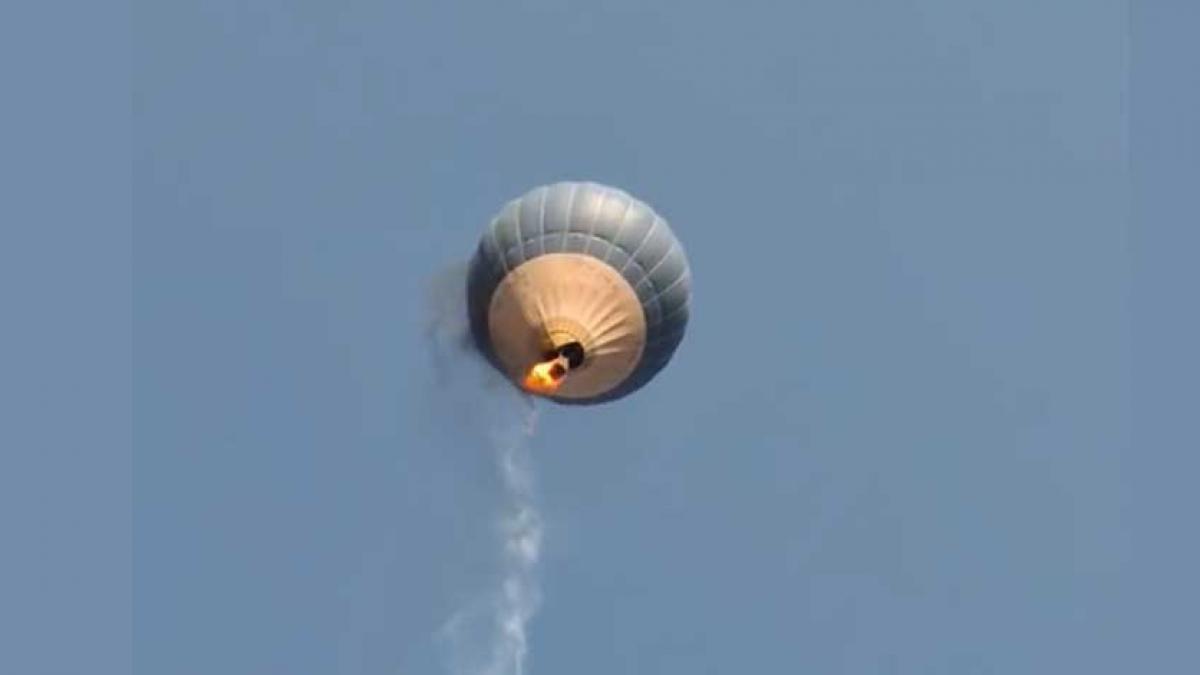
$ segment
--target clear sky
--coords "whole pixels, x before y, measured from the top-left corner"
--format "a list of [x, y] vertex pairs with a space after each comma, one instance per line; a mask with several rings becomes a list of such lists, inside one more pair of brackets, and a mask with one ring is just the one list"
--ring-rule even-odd
[[692, 259], [695, 299], [690, 331], [672, 364], [648, 387], [622, 402], [587, 409], [544, 407], [533, 449], [547, 537], [540, 575], [545, 602], [531, 625], [530, 674], [644, 673], [1130, 673], [1149, 662], [1142, 589], [1130, 572], [1139, 542], [1130, 505], [1154, 480], [1131, 466], [1129, 36], [1125, 2], [951, 0], [772, 2], [238, 2], [142, 3], [134, 13], [134, 612], [136, 670], [148, 674], [432, 674], [446, 671], [434, 632], [495, 571], [489, 526], [500, 491], [486, 447], [439, 398], [422, 335], [429, 278], [470, 253], [484, 224], [505, 201], [552, 179], [590, 179], [617, 185], [648, 201], [669, 219]]

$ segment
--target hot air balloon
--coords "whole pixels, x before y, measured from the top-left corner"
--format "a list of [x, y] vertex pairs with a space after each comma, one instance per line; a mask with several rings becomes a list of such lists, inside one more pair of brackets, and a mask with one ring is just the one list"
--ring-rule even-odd
[[527, 392], [564, 404], [592, 404], [615, 400], [640, 389], [668, 364], [681, 341], [689, 318], [691, 279], [687, 256], [666, 221], [646, 204], [619, 189], [589, 182], [561, 182], [534, 189], [507, 204], [485, 229], [468, 269], [467, 301], [472, 337], [477, 347], [495, 368]]

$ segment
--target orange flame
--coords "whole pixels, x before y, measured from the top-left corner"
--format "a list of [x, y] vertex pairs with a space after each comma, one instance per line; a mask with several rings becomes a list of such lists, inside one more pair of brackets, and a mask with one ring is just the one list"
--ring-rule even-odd
[[559, 356], [553, 359], [538, 363], [531, 367], [525, 377], [523, 383], [527, 390], [538, 393], [549, 394], [557, 390], [566, 375], [568, 368], [568, 362], [564, 357]]

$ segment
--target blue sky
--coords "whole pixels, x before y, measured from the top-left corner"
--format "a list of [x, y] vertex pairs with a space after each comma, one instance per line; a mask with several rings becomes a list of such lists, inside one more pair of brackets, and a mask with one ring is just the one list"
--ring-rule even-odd
[[[1187, 251], [1130, 229], [1131, 219], [1187, 222], [1169, 200], [1195, 176], [1195, 139], [1137, 123], [1138, 106], [1182, 123], [1196, 99], [1153, 73], [1130, 77], [1132, 30], [1153, 60], [1180, 62], [1167, 39], [1184, 25], [1113, 2], [961, 2], [662, 3], [217, 2], [141, 4], [133, 10], [132, 125], [133, 292], [120, 313], [95, 310], [89, 252], [128, 242], [92, 235], [65, 249], [51, 227], [29, 241], [70, 268], [11, 305], [31, 319], [14, 339], [58, 354], [10, 363], [26, 390], [12, 434], [35, 454], [8, 472], [6, 528], [18, 534], [4, 593], [34, 610], [10, 620], [12, 672], [95, 672], [119, 656], [126, 625], [80, 609], [132, 594], [134, 667], [144, 673], [442, 673], [446, 666], [433, 632], [496, 573], [490, 526], [501, 492], [485, 445], [438, 386], [421, 333], [430, 278], [470, 253], [484, 224], [505, 201], [548, 180], [583, 178], [619, 185], [651, 203], [670, 220], [692, 259], [694, 319], [674, 362], [647, 388], [616, 404], [584, 409], [544, 407], [533, 449], [547, 538], [540, 573], [544, 603], [531, 625], [529, 672], [1114, 673], [1181, 668], [1195, 545], [1166, 546], [1182, 529], [1160, 514], [1193, 512], [1183, 421], [1192, 368], [1164, 355], [1191, 343], [1197, 326], [1177, 317]], [[121, 437], [129, 409], [72, 382], [101, 376], [105, 366], [132, 379], [132, 523], [127, 522], [130, 465], [87, 450], [99, 434]], [[26, 190], [15, 209], [78, 221], [113, 193], [96, 189], [65, 200]], [[133, 363], [95, 355], [132, 332]], [[45, 310], [68, 297], [94, 308], [72, 319]], [[88, 411], [63, 425], [41, 400]], [[99, 508], [103, 479], [116, 480], [117, 509]], [[26, 172], [74, 165], [65, 150]], [[15, 281], [39, 269], [23, 259], [5, 267]], [[63, 126], [84, 147], [101, 136]], [[98, 523], [108, 513], [120, 524], [108, 537]], [[88, 336], [85, 350], [66, 347], [66, 336]], [[50, 59], [48, 73], [76, 68]]]
[[369, 3], [165, 4], [138, 13], [139, 46], [156, 55], [136, 64], [137, 210], [137, 289], [135, 516], [137, 666], [146, 672], [431, 673], [443, 670], [432, 632], [489, 575], [494, 546], [487, 532], [498, 490], [484, 444], [438, 406], [420, 333], [428, 277], [471, 252], [482, 226], [506, 200], [544, 181], [582, 177], [620, 185], [660, 208], [686, 245], [695, 273], [695, 319], [672, 367], [635, 399], [598, 409], [546, 411], [534, 449], [548, 530], [542, 576], [545, 604], [531, 626], [530, 672], [1062, 672], [1112, 668], [1120, 602], [1110, 594], [1130, 553], [1122, 463], [1128, 429], [1124, 274], [1129, 180], [1124, 129], [1126, 15], [1121, 4], [829, 3], [794, 6], [644, 3], [483, 5]]

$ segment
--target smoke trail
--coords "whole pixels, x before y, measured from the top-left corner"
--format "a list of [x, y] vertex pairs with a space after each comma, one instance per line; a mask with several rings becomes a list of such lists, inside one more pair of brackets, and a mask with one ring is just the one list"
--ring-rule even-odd
[[537, 567], [541, 552], [543, 523], [537, 507], [530, 443], [536, 428], [537, 410], [526, 399], [524, 416], [493, 428], [489, 436], [504, 493], [503, 504], [496, 524], [502, 548], [501, 568], [497, 586], [480, 601], [457, 612], [443, 627], [441, 634], [451, 647], [451, 667], [455, 675], [524, 675], [528, 646], [528, 625], [540, 604], [540, 591], [537, 579]]
[[523, 434], [514, 438], [495, 437], [495, 441], [508, 505], [503, 521], [505, 564], [502, 591], [496, 617], [501, 630], [495, 645], [493, 663], [485, 672], [522, 675], [528, 646], [527, 626], [539, 603], [539, 590], [535, 574], [540, 553], [543, 530], [541, 519], [534, 502], [532, 469], [528, 442], [535, 430], [537, 409], [530, 407]]
[[541, 601], [536, 569], [541, 553], [543, 522], [537, 506], [531, 444], [536, 428], [537, 411], [532, 399], [499, 379], [481, 360], [460, 358], [471, 351], [465, 308], [465, 267], [460, 265], [442, 272], [431, 284], [430, 302], [431, 316], [426, 330], [433, 350], [434, 364], [444, 385], [457, 367], [471, 363], [480, 368], [481, 378], [468, 378], [466, 398], [457, 409], [466, 410], [474, 421], [481, 422], [503, 492], [496, 519], [496, 530], [500, 545], [499, 575], [495, 587], [457, 612], [443, 625], [438, 635], [449, 651], [450, 670], [456, 675], [524, 675], [529, 644], [528, 626]]

